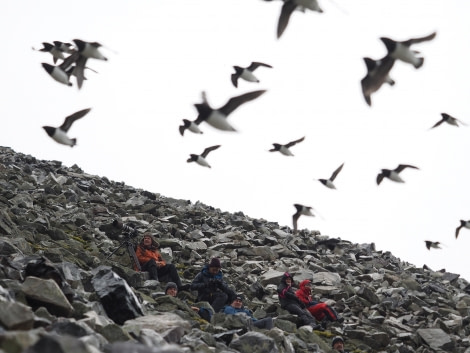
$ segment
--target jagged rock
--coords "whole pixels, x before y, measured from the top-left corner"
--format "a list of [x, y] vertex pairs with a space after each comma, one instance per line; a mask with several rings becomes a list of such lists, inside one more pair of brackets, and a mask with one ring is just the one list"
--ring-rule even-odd
[[429, 328], [427, 329], [417, 329], [417, 333], [427, 345], [434, 349], [441, 349], [447, 351], [451, 351], [454, 349], [455, 345], [450, 336], [440, 329], [436, 328]]
[[276, 353], [279, 351], [273, 339], [259, 332], [247, 332], [247, 333], [234, 340], [230, 343], [229, 347], [245, 353]]

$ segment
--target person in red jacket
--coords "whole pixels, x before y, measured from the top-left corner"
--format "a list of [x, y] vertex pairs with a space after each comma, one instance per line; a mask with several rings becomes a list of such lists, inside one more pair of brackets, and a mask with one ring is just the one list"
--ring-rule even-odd
[[136, 250], [136, 254], [143, 271], [149, 272], [151, 279], [158, 281], [162, 279], [176, 283], [178, 290], [185, 290], [189, 288], [189, 285], [182, 285], [181, 280], [174, 264], [167, 264], [158, 250], [159, 246], [159, 243], [155, 241], [151, 234], [152, 233], [144, 233], [143, 237]]
[[337, 321], [341, 323], [345, 320], [339, 317], [336, 311], [330, 306], [323, 302], [314, 301], [312, 297], [311, 284], [310, 280], [307, 279], [300, 282], [299, 289], [295, 293], [301, 302], [304, 303], [309, 312], [320, 322], [325, 329], [328, 323], [329, 322]]

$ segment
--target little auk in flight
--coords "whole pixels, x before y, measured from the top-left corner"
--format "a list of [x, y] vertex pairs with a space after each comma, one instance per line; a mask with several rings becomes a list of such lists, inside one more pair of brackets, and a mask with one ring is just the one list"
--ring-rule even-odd
[[238, 66], [233, 66], [234, 70], [235, 68], [235, 74], [234, 72], [231, 76], [231, 80], [234, 86], [238, 88], [238, 79], [240, 78], [246, 80], [244, 81], [253, 82], [259, 82], [258, 78], [252, 73], [260, 66], [271, 68], [272, 68], [272, 66], [264, 63], [258, 62], [252, 62], [249, 66], [245, 68]]
[[422, 37], [416, 38], [412, 38], [408, 40], [404, 41], [396, 41], [386, 37], [382, 37], [380, 38], [386, 47], [388, 54], [395, 59], [408, 63], [412, 65], [416, 68], [420, 68], [423, 64], [424, 58], [416, 56], [420, 53], [409, 48], [414, 44], [419, 43], [426, 41], [429, 41], [435, 38], [437, 32], [434, 32], [429, 35]]
[[339, 173], [342, 169], [344, 165], [344, 163], [343, 163], [335, 170], [329, 179], [318, 179], [322, 184], [331, 189], [336, 189], [335, 184], [334, 186], [333, 182]]
[[379, 90], [381, 86], [385, 83], [387, 83], [393, 86], [396, 82], [390, 78], [389, 73], [395, 63], [395, 59], [388, 55], [379, 60], [374, 60], [367, 57], [363, 58], [367, 68], [367, 73], [365, 77], [361, 80], [361, 84], [362, 92], [367, 104], [370, 106], [372, 105], [371, 99], [371, 95]]
[[458, 127], [459, 125], [458, 124], [466, 125], [465, 123], [453, 117], [446, 113], [441, 113], [442, 119], [440, 120], [431, 127], [430, 129], [432, 129], [440, 125], [445, 122], [451, 125], [456, 126]]
[[188, 130], [192, 132], [197, 134], [201, 134], [203, 133], [199, 128], [197, 124], [193, 121], [191, 121], [187, 119], [183, 119], [183, 125], [180, 125], [179, 127], [179, 131], [182, 137], [184, 134], [185, 130]]
[[65, 118], [65, 120], [61, 126], [59, 127], [43, 126], [43, 128], [52, 139], [61, 144], [67, 145], [71, 147], [76, 146], [77, 138], [70, 138], [67, 136], [67, 132], [75, 121], [81, 118], [87, 114], [92, 108], [86, 108], [88, 109], [81, 110]]
[[227, 131], [236, 131], [227, 121], [228, 116], [241, 105], [257, 98], [266, 92], [266, 90], [257, 90], [240, 95], [229, 99], [224, 106], [216, 109], [212, 108], [207, 101], [205, 93], [203, 91], [203, 103], [194, 104], [198, 112], [198, 118], [193, 122], [197, 125], [204, 121], [213, 127], [220, 130]]
[[460, 226], [457, 227], [455, 233], [455, 238], [457, 239], [461, 228], [466, 228], [470, 229], [470, 220], [464, 221], [466, 220], [460, 220]]
[[292, 216], [293, 220], [293, 233], [296, 234], [297, 232], [297, 222], [299, 218], [301, 215], [310, 216], [314, 217], [315, 216], [312, 212], [313, 207], [301, 205], [302, 204], [293, 204], [296, 209], [296, 213]]
[[400, 164], [398, 167], [392, 170], [388, 169], [382, 169], [380, 173], [377, 175], [377, 179], [376, 180], [378, 186], [382, 181], [384, 177], [388, 178], [393, 181], [401, 183], [405, 182], [404, 181], [398, 174], [406, 168], [420, 169], [419, 168], [411, 165]]
[[289, 156], [294, 156], [290, 150], [289, 148], [293, 146], [298, 143], [302, 142], [305, 138], [305, 136], [295, 141], [292, 141], [284, 145], [277, 143], [273, 143], [274, 148], [270, 149], [269, 152], [274, 152], [278, 151], [284, 155]]
[[209, 164], [205, 159], [210, 152], [219, 148], [222, 145], [217, 145], [209, 147], [208, 147], [204, 150], [202, 154], [199, 155], [195, 154], [190, 154], [190, 158], [186, 160], [188, 163], [193, 162], [195, 162], [202, 166], [210, 168], [212, 167]]
[[436, 242], [425, 240], [425, 243], [428, 250], [430, 250], [432, 248], [439, 249], [443, 249], [440, 246], [440, 242]]

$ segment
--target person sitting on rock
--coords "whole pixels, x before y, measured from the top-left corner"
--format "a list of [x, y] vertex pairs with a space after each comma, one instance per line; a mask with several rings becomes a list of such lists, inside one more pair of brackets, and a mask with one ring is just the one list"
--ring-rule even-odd
[[[189, 306], [193, 311], [199, 314], [199, 316], [209, 322], [211, 321], [212, 314], [213, 314], [211, 310], [207, 308], [203, 307], [199, 307], [192, 305], [190, 306]], [[167, 295], [173, 297], [177, 297], [178, 292], [178, 288], [175, 282], [168, 282], [165, 288], [165, 295]]]
[[225, 314], [234, 314], [243, 313], [250, 317], [253, 322], [253, 326], [261, 329], [265, 329], [269, 330], [273, 328], [273, 321], [272, 317], [268, 317], [261, 319], [256, 319], [251, 311], [243, 306], [243, 295], [237, 294], [230, 305], [225, 306], [224, 311]]
[[332, 322], [337, 321], [340, 323], [344, 321], [344, 319], [339, 317], [336, 311], [330, 306], [323, 302], [314, 301], [312, 297], [311, 281], [307, 279], [300, 282], [299, 289], [295, 293], [302, 303], [304, 303], [309, 312], [320, 322], [324, 329], [328, 324], [328, 322]]
[[349, 351], [344, 350], [344, 341], [342, 337], [340, 336], [335, 336], [332, 340], [332, 348], [336, 351], [342, 353], [349, 353]]
[[216, 313], [222, 311], [225, 305], [231, 302], [233, 297], [235, 297], [235, 293], [227, 284], [223, 279], [223, 274], [221, 268], [221, 264], [219, 258], [212, 258], [209, 264], [204, 265], [201, 271], [196, 275], [191, 284], [191, 290], [197, 290], [198, 292], [197, 301], [207, 301], [213, 308]]
[[143, 234], [142, 240], [138, 245], [136, 251], [136, 255], [141, 266], [142, 271], [146, 271], [150, 273], [150, 278], [158, 282], [160, 279], [165, 280], [169, 280], [177, 284], [179, 290], [184, 290], [188, 289], [189, 285], [182, 285], [181, 281], [174, 264], [167, 264], [158, 250], [159, 244], [149, 232]]
[[290, 313], [298, 316], [302, 325], [310, 325], [314, 329], [319, 330], [323, 330], [322, 326], [316, 323], [315, 317], [307, 310], [305, 305], [296, 295], [294, 291], [292, 286], [294, 282], [293, 277], [289, 272], [285, 272], [281, 278], [281, 282], [277, 288], [277, 291], [281, 307], [281, 308], [286, 310]]

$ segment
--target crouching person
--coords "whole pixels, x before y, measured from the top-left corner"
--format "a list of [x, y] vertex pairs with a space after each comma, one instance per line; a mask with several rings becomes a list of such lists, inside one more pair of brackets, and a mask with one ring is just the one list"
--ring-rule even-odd
[[225, 306], [224, 311], [225, 314], [234, 314], [243, 313], [250, 317], [253, 321], [253, 325], [257, 328], [269, 330], [273, 328], [273, 320], [270, 316], [263, 319], [256, 319], [251, 311], [243, 306], [243, 295], [236, 295], [234, 299], [230, 305]]
[[280, 304], [282, 309], [286, 310], [290, 313], [298, 316], [300, 320], [302, 325], [310, 325], [313, 329], [318, 330], [323, 330], [322, 326], [316, 323], [316, 319], [312, 315], [306, 308], [305, 304], [301, 302], [299, 298], [296, 295], [293, 289], [293, 276], [287, 272], [285, 272], [277, 289]]
[[[211, 321], [211, 318], [213, 314], [211, 310], [207, 308], [194, 306], [195, 305], [190, 305], [191, 310], [192, 310], [197, 313], [200, 317], [209, 322]], [[167, 295], [173, 297], [177, 297], [178, 293], [178, 288], [175, 282], [168, 282], [165, 288], [165, 295]]]
[[228, 284], [224, 281], [219, 258], [213, 258], [209, 264], [204, 265], [201, 271], [196, 275], [191, 284], [191, 290], [197, 290], [198, 292], [197, 301], [207, 301], [213, 308], [215, 312], [221, 312], [224, 308], [225, 305], [230, 303], [235, 295], [234, 291], [229, 288]]
[[323, 328], [326, 328], [329, 322], [337, 322], [341, 323], [345, 320], [338, 316], [337, 312], [330, 306], [323, 302], [318, 302], [313, 300], [312, 295], [312, 286], [310, 280], [306, 279], [301, 282], [299, 288], [295, 293], [301, 302], [305, 305], [308, 310], [316, 319], [316, 320], [320, 321]]

